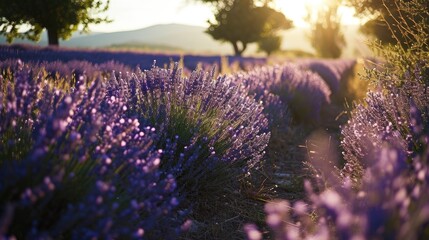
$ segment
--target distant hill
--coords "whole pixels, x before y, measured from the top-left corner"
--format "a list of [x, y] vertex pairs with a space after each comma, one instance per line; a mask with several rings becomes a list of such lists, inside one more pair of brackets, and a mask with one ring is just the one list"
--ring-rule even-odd
[[127, 50], [134, 51], [134, 50], [150, 52], [164, 52], [181, 53], [188, 52], [178, 47], [173, 47], [168, 45], [154, 44], [150, 43], [132, 42], [126, 42], [128, 43], [123, 43], [115, 44], [104, 47], [104, 48], [108, 49], [117, 50]]
[[[188, 53], [203, 54], [201, 53], [220, 55], [233, 54], [232, 49], [229, 43], [223, 43], [214, 40], [206, 33], [204, 27], [194, 26], [179, 24], [163, 24], [135, 30], [109, 33], [92, 33], [87, 35], [78, 33], [75, 33], [72, 38], [66, 41], [60, 41], [60, 46], [72, 47], [95, 48], [117, 48], [121, 46], [144, 46], [148, 48], [152, 46], [156, 46], [155, 50], [160, 50], [160, 46], [165, 49], [183, 51]], [[282, 48], [286, 50], [299, 50], [312, 53], [313, 49], [307, 39], [306, 30], [298, 28], [295, 28], [282, 32], [283, 38]], [[357, 33], [357, 26], [345, 27], [345, 33], [348, 44], [347, 48], [344, 52], [344, 56], [352, 56], [356, 54], [365, 55], [366, 48], [361, 36]], [[255, 54], [257, 49], [256, 44], [250, 44], [249, 49], [245, 51], [248, 54]], [[41, 40], [37, 45], [47, 45], [46, 33], [44, 33]], [[27, 40], [16, 40], [15, 43], [32, 43]], [[0, 43], [6, 43], [5, 38], [0, 36]]]
[[[44, 30], [41, 35], [41, 38], [39, 42], [35, 42], [25, 39], [14, 39], [13, 43], [20, 44], [33, 44], [37, 45], [44, 46], [48, 45], [47, 34], [45, 30]], [[67, 42], [73, 39], [73, 40], [78, 39], [82, 37], [95, 36], [99, 34], [103, 34], [104, 33], [97, 32], [85, 33], [81, 33], [78, 31], [73, 33], [70, 39], [65, 41], [61, 40], [60, 41], [60, 45], [67, 45]], [[1, 35], [0, 36], [0, 44], [6, 44], [7, 42], [5, 37]]]
[[166, 24], [164, 25], [157, 25], [137, 30], [107, 33], [72, 39], [67, 42], [64, 42], [63, 46], [84, 47], [103, 47], [122, 44], [137, 43], [149, 45], [158, 45], [168, 46], [174, 48], [182, 49], [186, 51], [195, 52], [230, 53], [231, 50], [229, 45], [221, 43], [212, 39], [208, 34], [204, 33], [205, 28], [201, 27], [178, 24]]

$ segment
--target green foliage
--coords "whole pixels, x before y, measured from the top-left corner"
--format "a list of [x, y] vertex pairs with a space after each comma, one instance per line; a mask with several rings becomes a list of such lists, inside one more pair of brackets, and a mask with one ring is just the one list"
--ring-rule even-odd
[[[4, 146], [9, 146], [4, 151], [0, 152], [0, 165], [2, 165], [4, 161], [8, 161], [14, 159], [23, 159], [28, 153], [33, 143], [31, 136], [31, 129], [28, 127], [22, 127], [17, 132], [14, 128], [7, 129], [0, 137], [0, 143]], [[26, 120], [20, 120], [14, 123], [17, 125], [24, 126], [28, 126], [29, 122]]]
[[[81, 26], [83, 32], [89, 31], [89, 24], [96, 24], [111, 21], [104, 17], [96, 17], [97, 14], [104, 12], [108, 9], [109, 1], [105, 2], [100, 0], [40, 0], [36, 1], [26, 0], [0, 0], [0, 33], [6, 36], [8, 42], [12, 42], [16, 38], [26, 38], [35, 41], [39, 40], [43, 30], [46, 29], [48, 33], [49, 45], [58, 45], [58, 38], [66, 39]], [[28, 30], [22, 32], [26, 27]]]
[[[382, 18], [382, 22], [386, 28], [379, 27], [379, 32], [383, 31], [391, 38], [391, 42], [386, 41], [386, 36], [382, 39], [371, 44], [371, 48], [387, 62], [380, 67], [381, 69], [368, 70], [367, 78], [378, 84], [392, 84], [392, 78], [380, 78], [377, 74], [393, 74], [400, 77], [398, 79], [406, 79], [409, 81], [427, 82], [429, 78], [429, 64], [427, 60], [429, 59], [429, 2], [424, 0], [390, 1], [384, 0], [377, 4], [367, 1], [355, 6], [359, 12], [364, 13], [372, 12], [374, 14], [379, 14]], [[396, 80], [395, 85], [401, 85], [405, 82]], [[383, 83], [378, 80], [383, 79]], [[419, 66], [416, 70], [415, 66]], [[414, 76], [422, 76], [417, 78]]]
[[338, 11], [340, 5], [340, 1], [332, 0], [327, 3], [323, 8], [317, 9], [317, 12], [309, 12], [307, 19], [311, 26], [310, 41], [318, 56], [324, 58], [336, 58], [341, 57], [342, 49], [346, 44], [344, 36], [341, 31], [341, 17]]
[[429, 2], [426, 0], [374, 0], [347, 0], [348, 4], [353, 6], [359, 16], [370, 17], [370, 20], [363, 26], [362, 30], [363, 32], [376, 37], [383, 45], [390, 44], [400, 44], [402, 48], [406, 49], [415, 47], [414, 41], [424, 41], [428, 50], [429, 38], [421, 39], [420, 36], [415, 34], [417, 31], [429, 34]]
[[272, 35], [277, 31], [281, 29], [288, 29], [292, 27], [292, 22], [286, 18], [283, 14], [270, 7], [267, 4], [257, 7], [254, 0], [234, 0], [232, 1], [223, 1], [217, 5], [217, 12], [215, 15], [215, 22], [208, 21], [210, 25], [207, 31], [214, 39], [226, 42], [230, 42], [233, 46], [235, 55], [240, 56], [246, 49], [249, 43], [257, 42], [267, 36]]

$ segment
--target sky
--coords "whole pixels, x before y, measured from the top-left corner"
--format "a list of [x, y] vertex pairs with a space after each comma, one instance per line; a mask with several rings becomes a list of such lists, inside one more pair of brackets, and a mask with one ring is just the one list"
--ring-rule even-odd
[[101, 32], [110, 32], [132, 30], [138, 29], [158, 24], [162, 24], [177, 23], [200, 26], [207, 26], [207, 19], [212, 15], [212, 11], [208, 6], [192, 0], [110, 0], [110, 6], [108, 11], [103, 14], [109, 17], [114, 22], [94, 25], [91, 28], [92, 31]]
[[[213, 10], [209, 5], [200, 3], [196, 0], [110, 0], [110, 6], [108, 11], [103, 14], [109, 17], [114, 22], [100, 24], [91, 26], [91, 31], [98, 32], [112, 32], [134, 30], [158, 24], [166, 24], [175, 23], [184, 24], [207, 27], [208, 25], [207, 20], [213, 18]], [[300, 27], [306, 27], [306, 22], [302, 19], [306, 13], [306, 6], [309, 5], [315, 7], [323, 6], [323, 0], [275, 0], [274, 4], [277, 10], [281, 11], [290, 19], [294, 21], [295, 26]], [[358, 24], [359, 20], [353, 17], [353, 11], [349, 8], [341, 8], [341, 12], [344, 24]]]

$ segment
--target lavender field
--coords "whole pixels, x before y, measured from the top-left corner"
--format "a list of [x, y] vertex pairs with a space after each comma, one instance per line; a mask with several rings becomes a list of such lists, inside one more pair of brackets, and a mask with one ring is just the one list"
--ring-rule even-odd
[[[262, 235], [253, 224], [263, 222], [262, 204], [266, 202], [267, 223], [277, 238], [291, 239], [312, 237], [349, 239], [356, 237], [365, 238], [415, 234], [414, 238], [425, 237], [428, 217], [427, 121], [429, 101], [426, 85], [409, 81], [400, 90], [390, 85], [384, 88], [385, 92], [374, 89], [352, 112], [349, 119], [335, 119], [341, 108], [341, 97], [353, 98], [352, 82], [359, 81], [354, 74], [360, 64], [355, 60], [301, 60], [273, 66], [266, 65], [225, 75], [215, 75], [214, 71], [183, 69], [173, 63], [167, 68], [155, 66], [142, 69], [120, 59], [139, 59], [132, 54], [128, 57], [122, 55], [102, 63], [93, 63], [104, 54], [93, 50], [84, 55], [79, 52], [36, 49], [20, 49], [2, 46], [0, 55], [8, 57], [1, 61], [1, 108], [1, 218], [3, 238], [62, 238], [83, 239], [96, 238], [119, 239], [126, 238], [169, 239], [194, 237], [200, 234], [224, 234], [221, 229], [214, 229], [214, 224], [224, 224], [223, 228], [237, 231], [242, 225], [252, 240]], [[328, 156], [327, 150], [300, 149], [301, 144], [323, 145], [323, 139], [313, 143], [308, 137], [322, 128], [329, 129], [324, 134], [341, 140], [342, 156]], [[68, 55], [78, 54], [86, 59], [69, 61]], [[406, 78], [421, 78], [417, 69]], [[335, 158], [343, 159], [344, 163], [334, 167]], [[36, 61], [37, 51], [40, 51], [41, 61]], [[313, 173], [305, 163], [313, 163]], [[312, 153], [310, 158], [306, 157], [305, 151]], [[340, 129], [332, 124], [344, 124]], [[292, 206], [293, 215], [287, 213]]]
[[[110, 22], [105, 18], [86, 16], [89, 7], [85, 5], [69, 13], [72, 20], [52, 35], [52, 26], [35, 17], [27, 18], [40, 4], [20, 15], [22, 3], [4, 3], [0, 0], [0, 36], [7, 39], [24, 38], [35, 40], [46, 30], [50, 47], [25, 44], [0, 44], [0, 240], [38, 239], [199, 239], [298, 240], [429, 239], [429, 37], [429, 6], [426, 1], [414, 0], [407, 1], [383, 0], [381, 6], [371, 1], [348, 0], [335, 4], [324, 1], [317, 8], [317, 18], [307, 18], [314, 34], [309, 38], [314, 50], [290, 51], [280, 50], [281, 37], [276, 33], [293, 27], [292, 22], [275, 7], [278, 1], [228, 0], [200, 0], [216, 10], [206, 32], [216, 40], [232, 44], [233, 55], [160, 52], [104, 48], [74, 48], [58, 47], [58, 39], [77, 30], [77, 24]], [[378, 40], [371, 43], [373, 55], [340, 57], [346, 39], [333, 19], [322, 14], [340, 13], [340, 7], [353, 7], [357, 16], [368, 16], [368, 10], [382, 17], [362, 26]], [[248, 44], [257, 42], [260, 54], [243, 54]], [[57, 5], [65, 17], [57, 17], [56, 26], [66, 21], [68, 4]], [[107, 11], [109, 3], [101, 10], [102, 2], [81, 1], [102, 12]], [[112, 33], [89, 36], [88, 41], [96, 42]], [[246, 21], [232, 32], [225, 25], [240, 21]], [[17, 25], [27, 23], [28, 32], [22, 32]], [[75, 12], [80, 13], [78, 23], [72, 22]], [[334, 22], [322, 23], [323, 18]]]

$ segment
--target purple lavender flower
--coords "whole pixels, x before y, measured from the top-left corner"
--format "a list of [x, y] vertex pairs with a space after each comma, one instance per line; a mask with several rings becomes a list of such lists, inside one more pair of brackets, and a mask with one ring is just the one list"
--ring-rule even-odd
[[[266, 205], [267, 223], [272, 229], [275, 239], [428, 239], [429, 219], [429, 145], [427, 88], [424, 84], [408, 81], [400, 88], [389, 86], [383, 92], [371, 92], [366, 100], [366, 105], [359, 105], [348, 124], [343, 130], [346, 141], [343, 145], [347, 148], [346, 165], [342, 171], [343, 177], [338, 183], [315, 191], [308, 180], [305, 184], [308, 202], [298, 201], [292, 205], [285, 200], [275, 201]], [[353, 174], [353, 171], [362, 171], [358, 174]]]
[[35, 77], [30, 66], [18, 62], [10, 79], [0, 78], [0, 233], [2, 238], [14, 237], [35, 239], [46, 238], [67, 238], [74, 239], [97, 238], [175, 238], [179, 233], [187, 211], [179, 212], [175, 211], [181, 200], [178, 195], [175, 178], [167, 172], [159, 170], [162, 152], [151, 143], [159, 137], [149, 127], [145, 127], [135, 118], [127, 118], [126, 113], [126, 99], [109, 95], [100, 79], [87, 83], [84, 76], [78, 76], [76, 84], [64, 89], [58, 89], [40, 71]]
[[411, 154], [421, 147], [416, 137], [413, 137], [413, 129], [419, 128], [415, 120], [418, 116], [417, 112], [422, 113], [420, 117], [422, 122], [427, 122], [427, 115], [424, 114], [429, 103], [428, 87], [422, 84], [410, 81], [406, 81], [404, 86], [398, 88], [392, 85], [388, 85], [384, 87], [384, 91], [377, 91], [369, 92], [364, 104], [359, 104], [353, 112], [350, 120], [342, 129], [343, 139], [341, 143], [344, 152], [343, 154], [346, 161], [346, 165], [343, 169], [343, 174], [348, 175], [354, 180], [359, 179], [362, 173], [362, 169], [369, 164], [366, 160], [366, 156], [372, 152], [374, 148], [378, 148], [385, 141], [399, 145], [405, 151]]
[[319, 193], [313, 191], [309, 182], [305, 183], [309, 200], [308, 204], [299, 200], [292, 206], [286, 200], [271, 202], [266, 205], [266, 222], [271, 229], [276, 239], [409, 239], [424, 239], [428, 237], [427, 233], [429, 221], [429, 195], [428, 180], [429, 166], [427, 162], [429, 155], [427, 145], [422, 153], [412, 159], [412, 165], [410, 166], [405, 152], [400, 147], [386, 146], [371, 154], [373, 165], [365, 170], [359, 190], [352, 188], [352, 184], [347, 180], [341, 185], [324, 190]]
[[267, 95], [272, 94], [277, 95], [284, 105], [284, 112], [291, 111], [295, 121], [301, 122], [316, 123], [320, 120], [320, 115], [322, 107], [330, 102], [330, 98], [331, 92], [325, 82], [316, 74], [303, 70], [292, 64], [285, 64], [281, 66], [258, 68], [248, 73], [237, 74], [231, 78], [235, 81], [248, 88], [250, 92], [255, 94], [257, 98], [269, 103]]
[[[182, 61], [185, 68], [190, 69], [196, 69], [199, 64], [209, 64], [212, 66], [216, 65], [221, 68], [221, 57], [217, 56], [200, 56], [173, 54], [158, 54], [127, 51], [92, 50], [57, 48], [44, 48], [32, 45], [15, 44], [10, 46], [4, 45], [0, 46], [0, 61], [8, 59], [21, 59], [27, 62], [61, 62], [65, 63], [74, 62], [87, 62], [93, 65], [103, 65], [112, 61], [116, 64], [122, 64], [132, 69], [138, 67], [142, 69], [150, 69], [154, 60], [161, 66], [168, 66], [172, 63]], [[259, 66], [266, 63], [266, 58], [238, 57], [231, 56], [226, 58], [227, 67], [238, 64], [241, 69], [247, 69], [250, 67]], [[116, 72], [120, 71], [120, 68], [115, 68]], [[220, 69], [224, 72], [226, 69]]]
[[304, 60], [298, 61], [298, 65], [303, 68], [311, 71], [316, 73], [321, 76], [323, 80], [327, 83], [334, 96], [342, 93], [340, 92], [346, 90], [346, 84], [347, 86], [346, 78], [356, 63], [356, 60], [347, 60], [343, 59], [339, 60], [329, 60], [325, 59], [321, 60], [313, 59], [308, 60]]
[[201, 209], [210, 208], [206, 203], [237, 182], [238, 178], [251, 174], [253, 169], [259, 167], [261, 161], [270, 136], [268, 128], [268, 121], [263, 113], [263, 107], [248, 95], [247, 89], [240, 86], [225, 77], [214, 78], [214, 72], [194, 71], [187, 77], [183, 77], [180, 69], [176, 65], [169, 69], [163, 69], [155, 66], [149, 70], [128, 73], [117, 78], [113, 77], [108, 82], [108, 94], [112, 96], [127, 100], [127, 117], [137, 119], [142, 123], [153, 126], [159, 136], [153, 143], [164, 152], [159, 167], [164, 171], [170, 173], [177, 179], [177, 187], [180, 194], [186, 199], [181, 207], [186, 209], [190, 206]]

